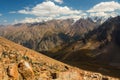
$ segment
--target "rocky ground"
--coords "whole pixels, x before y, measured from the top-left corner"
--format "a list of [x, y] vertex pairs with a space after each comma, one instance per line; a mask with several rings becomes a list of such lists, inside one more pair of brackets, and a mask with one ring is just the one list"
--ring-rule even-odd
[[61, 63], [61, 62], [55, 60], [45, 56], [32, 50], [30, 50], [24, 47], [9, 41], [5, 39], [0, 37], [0, 80], [120, 80], [120, 79], [115, 78], [107, 76], [104, 76], [98, 73], [90, 72], [81, 70], [77, 68], [69, 66], [69, 65]]

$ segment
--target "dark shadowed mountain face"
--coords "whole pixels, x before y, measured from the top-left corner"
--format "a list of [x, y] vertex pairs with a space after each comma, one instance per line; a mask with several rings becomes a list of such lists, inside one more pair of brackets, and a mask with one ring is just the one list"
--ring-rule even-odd
[[99, 51], [103, 54], [100, 55], [100, 59], [105, 60], [109, 62], [109, 64], [118, 64], [118, 66], [120, 66], [119, 62], [120, 64], [120, 59], [117, 57], [120, 56], [119, 51], [120, 53], [120, 16], [117, 17], [109, 19], [103, 24], [95, 31], [94, 36], [95, 34], [97, 35], [96, 40], [100, 42], [100, 46], [98, 47], [103, 51]]

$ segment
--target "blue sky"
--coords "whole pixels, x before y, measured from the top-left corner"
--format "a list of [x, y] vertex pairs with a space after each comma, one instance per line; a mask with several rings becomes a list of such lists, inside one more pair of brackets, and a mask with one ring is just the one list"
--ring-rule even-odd
[[0, 0], [0, 24], [9, 24], [23, 22], [39, 22], [45, 20], [57, 19], [61, 19], [72, 18], [77, 19], [88, 16], [92, 16], [90, 17], [97, 16], [106, 17], [119, 15], [120, 11], [120, 1], [118, 0]]

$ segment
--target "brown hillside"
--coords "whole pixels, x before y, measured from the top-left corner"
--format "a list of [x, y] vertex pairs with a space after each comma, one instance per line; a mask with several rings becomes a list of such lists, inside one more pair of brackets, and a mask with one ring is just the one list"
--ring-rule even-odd
[[90, 80], [88, 79], [93, 80], [93, 79], [96, 80], [120, 80], [118, 79], [106, 76], [104, 76], [98, 73], [96, 73], [80, 70], [76, 68], [70, 66], [66, 64], [64, 64], [60, 62], [43, 55], [34, 51], [19, 45], [5, 39], [1, 37], [0, 38], [0, 80]]
[[30, 50], [22, 46], [16, 44], [5, 39], [0, 37], [0, 68], [0, 80], [54, 80], [52, 79], [61, 80], [82, 80], [80, 74], [80, 70], [79, 70], [76, 68], [74, 68], [60, 62], [45, 56], [36, 52], [32, 50]]

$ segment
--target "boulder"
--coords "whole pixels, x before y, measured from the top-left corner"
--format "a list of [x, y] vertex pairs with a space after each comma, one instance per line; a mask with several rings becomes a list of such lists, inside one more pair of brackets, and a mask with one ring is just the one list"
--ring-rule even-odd
[[34, 80], [34, 72], [32, 68], [28, 62], [26, 61], [21, 61], [18, 65], [19, 72], [22, 76], [24, 79], [29, 80]]
[[14, 64], [10, 64], [8, 67], [8, 71], [7, 69], [8, 76], [16, 80], [18, 80], [19, 75], [18, 70], [17, 64], [13, 63]]

